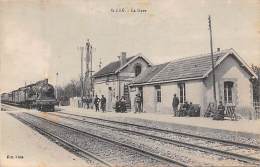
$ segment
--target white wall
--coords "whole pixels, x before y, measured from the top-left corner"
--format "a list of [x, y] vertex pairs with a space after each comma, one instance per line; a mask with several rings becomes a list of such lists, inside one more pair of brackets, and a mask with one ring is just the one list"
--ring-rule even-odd
[[168, 84], [163, 84], [161, 85], [161, 89], [162, 101], [160, 107], [160, 112], [167, 113], [172, 113], [172, 103], [173, 95], [176, 94], [179, 98], [179, 89], [177, 83], [170, 83]]
[[[115, 75], [111, 75], [97, 78], [95, 78], [94, 84], [95, 94], [97, 94], [100, 98], [102, 94], [107, 98], [108, 96], [108, 87], [111, 87], [114, 93], [113, 100], [112, 98], [113, 104], [115, 101], [115, 97], [118, 96], [120, 97], [124, 95], [124, 85], [128, 85], [135, 77], [134, 73], [135, 71], [134, 67], [138, 64], [139, 66], [140, 64], [142, 68], [142, 72], [145, 71], [148, 66], [147, 62], [143, 59], [141, 58], [137, 58], [136, 60], [129, 64], [125, 68], [120, 71], [119, 76]], [[132, 110], [134, 109], [133, 106], [133, 100], [132, 100], [137, 92], [128, 92], [130, 93], [131, 105]], [[118, 81], [118, 77], [119, 79], [121, 81]], [[119, 87], [120, 84], [120, 88]]]
[[[223, 94], [224, 90], [224, 86], [223, 82], [226, 81], [231, 81], [235, 83], [233, 91], [233, 101], [234, 99], [236, 105], [239, 106], [251, 106], [253, 98], [252, 95], [252, 85], [249, 79], [250, 79], [250, 75], [242, 68], [233, 56], [228, 56], [224, 61], [216, 70], [216, 86], [217, 100], [224, 100]], [[213, 101], [213, 97], [212, 76], [211, 74], [205, 81], [207, 100], [206, 98], [206, 103]]]
[[155, 90], [154, 86], [151, 86], [147, 85], [149, 86], [144, 86], [143, 89], [143, 110], [146, 112], [156, 112], [155, 109]]
[[[179, 92], [179, 88], [177, 82], [173, 82], [171, 83], [161, 84], [161, 104], [160, 102], [157, 108], [156, 107], [157, 104], [156, 99], [156, 91], [154, 85], [147, 85], [143, 87], [144, 99], [144, 109], [146, 112], [150, 112], [171, 113], [173, 114], [172, 107], [172, 102], [173, 96], [175, 93], [179, 99], [180, 95]], [[194, 104], [198, 104], [202, 105], [204, 101], [203, 95], [204, 87], [203, 82], [200, 80], [195, 80], [193, 81], [189, 81], [185, 82], [186, 88], [186, 99], [188, 102], [192, 102]]]

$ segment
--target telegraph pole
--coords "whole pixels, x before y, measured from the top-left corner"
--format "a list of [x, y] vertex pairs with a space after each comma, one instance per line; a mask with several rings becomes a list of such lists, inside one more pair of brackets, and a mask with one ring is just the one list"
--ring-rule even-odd
[[59, 73], [57, 71], [56, 74], [56, 89], [55, 93], [56, 95], [56, 99], [58, 99], [58, 77]]
[[91, 85], [90, 83], [91, 87], [91, 92], [93, 97], [94, 97], [94, 93], [93, 78], [93, 48], [94, 47], [90, 46], [90, 61], [91, 59], [90, 64], [91, 62], [90, 67], [91, 65], [90, 69], [91, 67], [90, 72], [90, 77]]
[[89, 76], [90, 72], [89, 66], [90, 60], [90, 45], [89, 38], [86, 43], [86, 56], [85, 61], [86, 65], [85, 63], [86, 67], [85, 79], [86, 83], [85, 82], [86, 86], [86, 94], [89, 95], [90, 95], [90, 90], [91, 86], [89, 82], [90, 80]]
[[81, 54], [81, 74], [80, 78], [81, 88], [81, 99], [84, 95], [84, 88], [83, 73], [83, 59], [84, 47], [81, 46], [80, 48]]
[[209, 24], [210, 40], [211, 57], [212, 67], [213, 84], [213, 89], [214, 103], [216, 107], [217, 104], [216, 96], [216, 92], [215, 77], [215, 72], [214, 63], [213, 52], [213, 48], [212, 33], [211, 21], [211, 17], [209, 14], [208, 20]]

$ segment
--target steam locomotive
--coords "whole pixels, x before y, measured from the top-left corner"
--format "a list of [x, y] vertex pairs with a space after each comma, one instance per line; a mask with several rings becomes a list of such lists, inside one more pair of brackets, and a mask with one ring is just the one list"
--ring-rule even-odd
[[48, 79], [46, 79], [36, 82], [36, 83], [25, 86], [11, 92], [1, 94], [1, 102], [3, 103], [16, 105], [28, 108], [36, 108], [40, 111], [54, 111], [55, 107], [58, 103], [54, 95], [54, 87], [50, 84], [48, 84]]

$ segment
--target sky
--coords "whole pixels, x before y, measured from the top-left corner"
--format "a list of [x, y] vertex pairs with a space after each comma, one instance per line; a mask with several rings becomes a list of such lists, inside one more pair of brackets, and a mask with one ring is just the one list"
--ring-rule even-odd
[[[103, 67], [110, 62], [118, 60], [117, 56], [124, 51], [130, 56], [141, 53], [155, 64], [162, 63], [176, 59], [210, 52], [208, 24], [208, 14], [212, 17], [213, 44], [214, 50], [218, 48], [225, 49], [233, 47], [248, 64], [260, 65], [260, 0], [166, 0], [162, 1], [150, 0], [56, 0], [0, 0], [0, 92], [10, 91], [30, 83], [46, 78], [54, 85], [56, 84], [56, 73], [59, 73], [57, 85], [63, 86], [71, 80], [80, 78], [80, 54], [79, 47], [84, 46], [88, 38], [94, 47], [93, 60], [94, 71], [98, 71], [100, 59]], [[112, 12], [110, 11], [123, 8], [127, 10], [134, 9], [148, 10], [144, 13], [132, 12]]]

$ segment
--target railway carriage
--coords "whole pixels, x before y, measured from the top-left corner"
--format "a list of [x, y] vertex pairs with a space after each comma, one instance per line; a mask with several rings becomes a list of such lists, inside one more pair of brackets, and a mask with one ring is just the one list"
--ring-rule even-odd
[[9, 98], [9, 94], [7, 93], [3, 93], [1, 96], [1, 100], [4, 102], [8, 102]]

